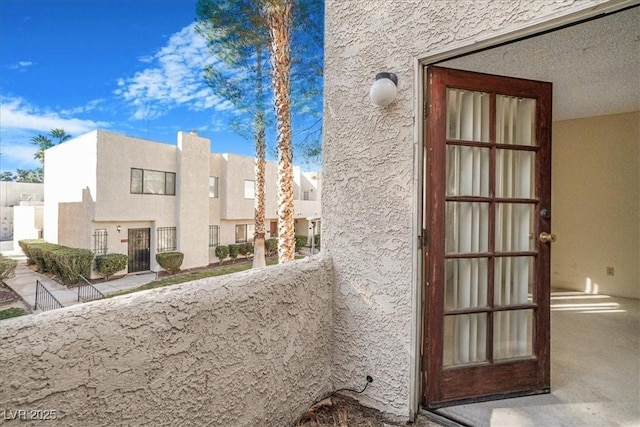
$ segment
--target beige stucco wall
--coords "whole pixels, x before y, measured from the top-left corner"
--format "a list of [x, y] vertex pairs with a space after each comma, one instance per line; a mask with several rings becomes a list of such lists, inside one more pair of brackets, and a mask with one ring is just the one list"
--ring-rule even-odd
[[[98, 131], [93, 131], [53, 147], [45, 151], [44, 184], [44, 240], [53, 243], [58, 243], [60, 235], [65, 235], [69, 230], [65, 228], [58, 230], [59, 220], [58, 203], [81, 202], [88, 199], [95, 201], [97, 186], [96, 155], [97, 151], [97, 139]], [[83, 194], [84, 190], [89, 191], [89, 197]]]
[[[413, 142], [421, 140], [414, 125], [422, 111], [413, 109], [417, 94], [415, 60], [426, 53], [441, 50], [532, 23], [548, 15], [566, 13], [603, 2], [601, 1], [415, 1], [409, 2], [356, 0], [352, 1], [328, 0], [325, 6], [324, 130], [322, 212], [323, 250], [328, 251], [334, 260], [335, 286], [333, 377], [336, 388], [359, 383], [369, 373], [375, 381], [360, 398], [366, 404], [401, 415], [410, 413], [411, 369], [417, 346], [412, 344], [412, 306], [414, 293], [412, 273], [417, 255], [411, 252], [418, 233], [412, 234], [412, 216], [417, 210], [417, 192], [413, 187], [415, 153], [421, 152]], [[383, 109], [370, 104], [368, 93], [376, 72], [392, 71], [398, 75], [398, 97], [394, 103]]]
[[[58, 411], [56, 425], [77, 426], [148, 425], [159, 426], [289, 426], [317, 399], [331, 390], [331, 267], [328, 259], [317, 258], [193, 282], [3, 321], [0, 330], [0, 360], [12, 369], [0, 369], [0, 409], [52, 409]], [[25, 426], [24, 420], [4, 421], [7, 426]]]
[[97, 155], [99, 159], [97, 168], [98, 186], [96, 214], [95, 221], [106, 221], [117, 220], [122, 221], [155, 220], [158, 227], [176, 226], [176, 196], [144, 194], [131, 194], [130, 188], [131, 178], [131, 168], [136, 168], [177, 173], [176, 146], [154, 142], [105, 131], [99, 129]]
[[177, 250], [184, 253], [184, 260], [181, 268], [185, 269], [204, 266], [209, 263], [208, 243], [209, 239], [209, 225], [207, 221], [209, 208], [209, 190], [208, 179], [210, 175], [210, 141], [197, 135], [179, 132], [176, 152], [178, 168], [176, 181], [177, 217]]
[[[627, 297], [640, 298], [640, 191], [640, 112], [557, 122], [553, 123], [553, 182], [552, 200], [553, 209], [552, 226], [559, 239], [552, 247], [552, 285], [569, 289]], [[606, 267], [614, 267], [614, 275], [609, 277], [606, 273]]]

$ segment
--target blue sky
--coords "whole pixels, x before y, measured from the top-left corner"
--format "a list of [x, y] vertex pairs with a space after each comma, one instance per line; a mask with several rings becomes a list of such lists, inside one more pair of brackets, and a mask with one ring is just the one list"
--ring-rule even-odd
[[212, 152], [229, 152], [253, 156], [253, 143], [225, 130], [233, 110], [228, 102], [215, 96], [204, 83], [201, 76], [203, 67], [213, 60], [203, 39], [194, 32], [196, 0], [0, 0], [0, 171], [37, 168], [40, 164], [32, 158], [36, 148], [29, 140], [39, 134], [47, 134], [52, 128], [63, 128], [69, 135], [78, 136], [97, 128], [175, 145], [178, 131], [197, 130], [200, 135], [212, 140]]

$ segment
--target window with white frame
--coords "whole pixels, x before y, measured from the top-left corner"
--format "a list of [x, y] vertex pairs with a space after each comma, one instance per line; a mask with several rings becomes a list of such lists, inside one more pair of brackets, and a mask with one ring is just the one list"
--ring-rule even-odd
[[255, 198], [255, 181], [253, 180], [245, 180], [244, 183], [244, 198], [247, 199], [251, 199]]
[[239, 224], [241, 225], [236, 225], [235, 230], [235, 243], [242, 243], [249, 242], [254, 240], [254, 236], [255, 228], [254, 224]]
[[212, 198], [218, 198], [218, 184], [219, 178], [217, 177], [209, 177], [209, 197]]
[[169, 195], [175, 195], [175, 188], [176, 174], [172, 172], [168, 172], [142, 169], [138, 168], [131, 168], [130, 192], [133, 194], [146, 194]]
[[157, 252], [161, 252], [174, 251], [177, 249], [176, 238], [176, 227], [157, 227]]

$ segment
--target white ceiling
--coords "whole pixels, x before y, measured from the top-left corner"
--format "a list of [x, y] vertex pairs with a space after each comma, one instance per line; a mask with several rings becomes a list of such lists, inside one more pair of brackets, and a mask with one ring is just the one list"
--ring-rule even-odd
[[553, 82], [553, 120], [562, 120], [635, 111], [640, 110], [640, 6], [556, 31], [463, 57], [439, 63], [440, 66], [500, 75]]

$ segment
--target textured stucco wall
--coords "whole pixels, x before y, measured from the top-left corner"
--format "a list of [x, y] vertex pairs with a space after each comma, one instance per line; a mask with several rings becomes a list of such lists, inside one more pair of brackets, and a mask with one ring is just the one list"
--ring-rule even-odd
[[203, 266], [209, 264], [209, 254], [208, 247], [209, 235], [208, 231], [209, 223], [203, 220], [209, 216], [203, 214], [209, 210], [208, 184], [210, 161], [210, 140], [195, 135], [179, 132], [176, 152], [178, 168], [176, 188], [177, 218], [177, 249], [185, 254], [182, 268], [187, 268]]
[[[330, 376], [332, 299], [331, 288], [332, 274], [330, 261], [319, 257], [130, 295], [4, 321], [0, 330], [0, 359], [5, 369], [0, 369], [0, 408], [7, 410], [51, 409], [57, 411], [57, 426], [110, 426], [114, 425], [157, 426], [289, 426], [315, 400], [331, 390]], [[23, 421], [5, 421], [6, 425], [25, 426]]]
[[96, 155], [97, 151], [97, 137], [98, 131], [93, 131], [70, 140], [46, 150], [45, 155], [44, 180], [44, 239], [52, 243], [58, 243], [60, 233], [65, 233], [66, 230], [59, 230], [59, 216], [58, 203], [82, 202], [86, 197], [82, 190], [87, 190], [90, 195], [90, 199], [95, 200], [97, 189]]
[[[375, 380], [361, 398], [363, 402], [383, 410], [401, 415], [409, 415], [411, 357], [415, 350], [411, 346], [412, 246], [417, 236], [412, 235], [412, 215], [416, 209], [413, 185], [414, 119], [420, 112], [414, 111], [414, 99], [416, 95], [414, 61], [420, 55], [526, 24], [544, 16], [566, 12], [603, 2], [586, 0], [542, 1], [460, 1], [327, 0], [325, 7], [324, 131], [322, 211], [323, 247], [333, 257], [335, 278], [334, 345], [334, 383], [337, 388], [359, 382], [369, 373]], [[397, 100], [386, 108], [372, 106], [367, 96], [376, 72], [393, 71], [399, 78]]]

